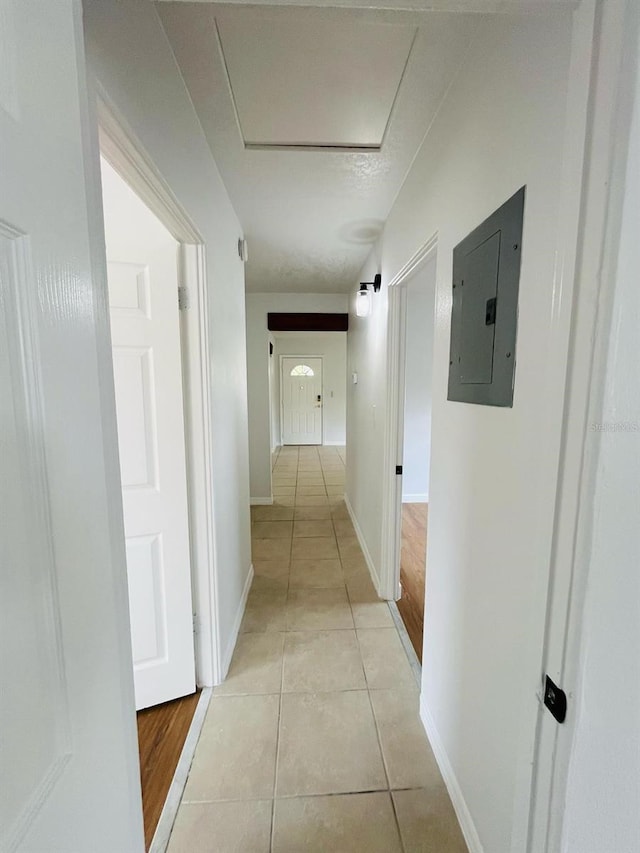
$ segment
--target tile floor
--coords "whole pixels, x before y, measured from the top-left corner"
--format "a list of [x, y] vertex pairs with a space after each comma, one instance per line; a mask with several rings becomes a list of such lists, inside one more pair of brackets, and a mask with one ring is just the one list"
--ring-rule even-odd
[[274, 506], [253, 507], [253, 559], [255, 577], [227, 681], [214, 691], [168, 848], [170, 853], [433, 853], [466, 853], [466, 847], [442, 779], [418, 717], [418, 687], [387, 605], [378, 600], [344, 502], [344, 451], [338, 448], [284, 447], [274, 463]]

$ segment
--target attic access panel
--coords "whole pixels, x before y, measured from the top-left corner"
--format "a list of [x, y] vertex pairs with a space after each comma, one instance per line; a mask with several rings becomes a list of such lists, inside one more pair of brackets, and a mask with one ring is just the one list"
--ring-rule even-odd
[[513, 404], [517, 318], [525, 188], [522, 188], [455, 247], [453, 254], [453, 285], [448, 400], [510, 408]]

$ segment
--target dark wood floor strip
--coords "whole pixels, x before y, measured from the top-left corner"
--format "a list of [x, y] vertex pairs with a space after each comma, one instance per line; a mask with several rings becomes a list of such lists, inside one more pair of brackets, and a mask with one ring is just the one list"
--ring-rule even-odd
[[427, 527], [428, 519], [428, 504], [402, 504], [402, 515], [401, 565], [400, 578], [402, 593], [401, 599], [396, 603], [419, 660], [422, 662], [422, 649], [424, 614]]
[[145, 837], [146, 848], [148, 851], [183, 748], [199, 698], [200, 690], [195, 694], [137, 712], [137, 719]]

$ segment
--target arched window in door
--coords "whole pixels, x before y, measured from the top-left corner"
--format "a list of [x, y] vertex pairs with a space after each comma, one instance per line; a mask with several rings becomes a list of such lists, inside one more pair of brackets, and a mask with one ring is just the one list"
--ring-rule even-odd
[[299, 364], [292, 368], [290, 372], [290, 376], [307, 376], [314, 377], [314, 370], [310, 366], [303, 364]]

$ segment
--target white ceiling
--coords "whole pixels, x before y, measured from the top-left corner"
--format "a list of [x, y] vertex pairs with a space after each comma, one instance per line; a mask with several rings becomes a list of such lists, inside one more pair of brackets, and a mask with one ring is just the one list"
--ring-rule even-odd
[[267, 7], [201, 2], [161, 2], [156, 5], [204, 130], [248, 240], [247, 291], [339, 292], [353, 290], [360, 268], [379, 233], [418, 148], [462, 60], [479, 20], [478, 15], [280, 6]]

